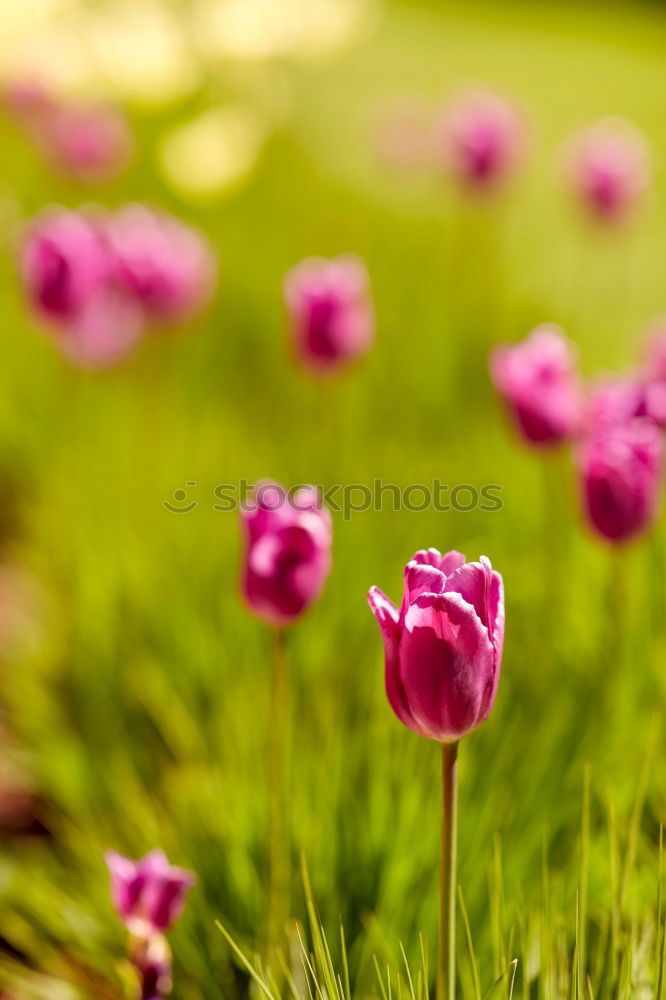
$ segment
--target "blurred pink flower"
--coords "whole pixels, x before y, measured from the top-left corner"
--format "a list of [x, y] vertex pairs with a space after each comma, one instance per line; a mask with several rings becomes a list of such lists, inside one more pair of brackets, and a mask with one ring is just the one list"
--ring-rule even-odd
[[22, 250], [22, 274], [28, 298], [35, 309], [49, 319], [69, 320], [75, 317], [96, 290], [110, 278], [113, 265], [99, 224], [84, 215], [66, 210], [54, 209], [46, 212], [33, 223], [26, 234]]
[[36, 76], [27, 76], [4, 83], [4, 100], [8, 110], [48, 161], [63, 172], [84, 183], [102, 183], [113, 178], [126, 167], [130, 159], [133, 145], [131, 132], [125, 115], [117, 108], [100, 103], [64, 98], [48, 87]]
[[140, 303], [150, 321], [156, 323], [177, 324], [193, 318], [209, 302], [214, 286], [216, 267], [212, 249], [202, 234], [173, 217], [138, 204], [129, 204], [109, 218], [106, 229], [111, 248], [117, 263], [120, 276], [126, 287]]
[[47, 322], [51, 336], [66, 357], [77, 366], [93, 369], [103, 368], [118, 362], [130, 352], [140, 337], [143, 320], [141, 310], [119, 282], [116, 263], [107, 241], [99, 218], [58, 209], [46, 212], [31, 225], [24, 240], [21, 263], [24, 288], [29, 302], [40, 319]]
[[36, 134], [36, 138], [46, 157], [60, 169], [79, 181], [87, 183], [102, 183], [118, 175], [129, 163], [132, 150], [132, 137], [125, 117], [117, 109], [106, 106], [63, 104], [43, 120]]
[[623, 422], [598, 422], [590, 427], [581, 440], [578, 458], [584, 509], [591, 526], [601, 535], [613, 543], [622, 543], [650, 527], [656, 518], [661, 496], [663, 457], [663, 441], [659, 430], [653, 421], [645, 417], [635, 417]]
[[631, 418], [651, 416], [648, 410], [645, 379], [640, 372], [632, 372], [621, 375], [608, 376], [594, 382], [588, 390], [583, 423], [583, 431], [589, 433], [594, 428], [627, 423]]
[[591, 215], [604, 222], [613, 222], [625, 218], [635, 206], [650, 183], [650, 163], [647, 143], [642, 133], [630, 123], [617, 119], [602, 119], [580, 133], [570, 142], [568, 160], [569, 177], [575, 193], [583, 205]]
[[304, 260], [286, 276], [284, 291], [293, 346], [297, 359], [315, 375], [332, 375], [368, 351], [374, 336], [374, 312], [370, 295], [368, 273], [362, 261], [352, 256], [342, 256], [331, 260], [312, 258]]
[[645, 353], [644, 378], [645, 383], [646, 405], [649, 414], [661, 428], [666, 428], [666, 321], [661, 321], [654, 326], [648, 336]]
[[278, 483], [264, 482], [259, 485], [248, 503], [241, 510], [246, 546], [243, 570], [243, 593], [248, 606], [256, 615], [272, 625], [279, 627], [291, 624], [318, 598], [331, 569], [332, 524], [329, 512], [315, 487], [303, 487], [292, 497]]
[[385, 676], [388, 699], [395, 713], [404, 724], [419, 734], [444, 743], [455, 742], [486, 720], [493, 706], [499, 681], [505, 626], [503, 581], [485, 556], [478, 562], [466, 563], [464, 555], [454, 551], [443, 555], [436, 549], [418, 551], [405, 570], [404, 593], [400, 610], [376, 587], [371, 588], [367, 599], [381, 629], [385, 652]]
[[543, 447], [557, 445], [571, 437], [579, 424], [581, 405], [581, 390], [577, 367], [577, 351], [574, 345], [566, 339], [562, 330], [553, 324], [537, 327], [522, 343], [497, 347], [491, 352], [490, 369], [492, 380], [505, 402], [518, 428], [528, 443]]
[[504, 98], [494, 93], [481, 91], [461, 94], [436, 124], [434, 137], [435, 147], [441, 161], [464, 186], [471, 190], [477, 191], [497, 188], [512, 173], [524, 153], [526, 144], [524, 122], [514, 107]]
[[106, 853], [106, 862], [110, 874], [112, 899], [118, 915], [133, 935], [144, 938], [167, 931], [180, 916], [184, 908], [187, 894], [196, 882], [196, 878], [191, 872], [170, 865], [164, 853], [155, 849], [139, 861], [134, 862], [115, 852]]
[[55, 109], [56, 101], [52, 92], [36, 77], [21, 77], [8, 80], [4, 83], [3, 97], [5, 106], [17, 122], [24, 127], [31, 128], [36, 120]]

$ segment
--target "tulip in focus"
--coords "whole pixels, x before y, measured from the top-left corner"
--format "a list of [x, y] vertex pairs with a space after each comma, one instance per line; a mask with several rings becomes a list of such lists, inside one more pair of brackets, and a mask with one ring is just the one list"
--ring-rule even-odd
[[376, 587], [371, 588], [367, 598], [379, 625], [384, 643], [386, 692], [392, 708], [402, 722], [417, 733], [441, 743], [442, 777], [442, 809], [439, 942], [437, 974], [437, 1000], [455, 1000], [456, 986], [455, 964], [457, 779], [458, 741], [486, 720], [493, 706], [499, 681], [504, 635], [504, 607], [503, 580], [484, 556], [478, 562], [466, 563], [465, 556], [454, 550], [442, 555], [436, 548], [418, 551], [405, 570], [404, 591], [400, 609]]
[[247, 546], [243, 570], [243, 592], [247, 604], [257, 616], [273, 626], [282, 627], [292, 624], [319, 596], [331, 568], [332, 523], [328, 509], [323, 505], [318, 491], [313, 487], [303, 487], [292, 497], [278, 484], [264, 483], [259, 486], [250, 502], [241, 510]]
[[115, 852], [110, 852], [105, 856], [110, 875], [113, 902], [118, 914], [131, 933], [137, 937], [147, 939], [166, 932], [180, 916], [184, 907], [187, 894], [197, 880], [192, 873], [170, 865], [162, 850], [154, 850], [138, 861], [134, 862]]
[[522, 343], [498, 347], [491, 353], [490, 366], [492, 380], [505, 402], [521, 434], [529, 444], [539, 447], [555, 446], [570, 438], [576, 429], [580, 418], [581, 400], [580, 382], [577, 370], [577, 350], [557, 326], [544, 325], [536, 328]]
[[108, 221], [106, 231], [122, 282], [140, 304], [150, 322], [170, 325], [187, 321], [201, 311], [210, 298], [213, 288], [216, 268], [211, 248], [200, 233], [166, 213], [159, 213], [143, 205], [131, 204], [116, 212]]
[[291, 337], [296, 357], [302, 365], [316, 375], [332, 375], [367, 352], [374, 337], [374, 312], [369, 290], [369, 277], [363, 262], [352, 256], [342, 256], [331, 260], [313, 258], [304, 260], [291, 271], [286, 278], [284, 291]]
[[385, 648], [385, 677], [388, 699], [398, 718], [417, 733], [443, 743], [455, 742], [474, 729], [488, 717], [495, 699], [500, 673], [504, 633], [504, 604], [502, 579], [485, 556], [478, 562], [467, 563], [464, 556], [454, 550], [442, 556], [437, 549], [419, 550], [406, 567], [403, 599], [399, 609], [375, 586], [369, 591], [368, 600], [381, 630]]
[[598, 122], [584, 131], [572, 141], [569, 154], [569, 175], [574, 191], [585, 208], [591, 216], [603, 222], [617, 222], [628, 216], [648, 186], [650, 179], [650, 166], [647, 145], [643, 134], [631, 124], [620, 120], [607, 119]]
[[440, 158], [459, 182], [469, 190], [479, 192], [497, 188], [506, 180], [516, 167], [525, 149], [525, 131], [523, 121], [514, 107], [504, 98], [490, 92], [478, 92], [461, 95], [435, 126], [435, 146]]
[[579, 468], [584, 507], [587, 518], [594, 530], [609, 541], [616, 544], [625, 542], [649, 528], [656, 518], [661, 498], [663, 459], [663, 441], [658, 426], [647, 417], [636, 417], [623, 423], [599, 423], [591, 428], [581, 443], [579, 454]]

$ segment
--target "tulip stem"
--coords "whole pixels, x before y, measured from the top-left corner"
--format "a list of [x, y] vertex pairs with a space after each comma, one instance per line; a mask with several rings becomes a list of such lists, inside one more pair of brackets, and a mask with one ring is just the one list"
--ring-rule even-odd
[[276, 629], [273, 634], [269, 720], [268, 797], [269, 801], [268, 886], [267, 950], [269, 954], [279, 942], [280, 935], [287, 919], [289, 904], [289, 855], [287, 821], [287, 743], [289, 708], [288, 677], [286, 647], [286, 632], [282, 629]]
[[437, 983], [437, 1000], [455, 1000], [455, 933], [456, 911], [456, 841], [457, 819], [457, 772], [458, 742], [442, 745], [442, 812], [440, 890], [439, 956]]

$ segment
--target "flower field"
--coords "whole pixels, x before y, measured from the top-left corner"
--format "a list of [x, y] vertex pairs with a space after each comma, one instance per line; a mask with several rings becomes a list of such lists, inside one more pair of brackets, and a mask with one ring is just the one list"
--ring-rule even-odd
[[663, 997], [666, 913], [663, 825], [666, 820], [666, 535], [662, 509], [666, 407], [666, 63], [666, 11], [661, 4], [440, 4], [423, 0], [203, 0], [197, 3], [44, 1], [38, 4], [0, 3], [0, 130], [4, 151], [0, 191], [2, 362], [0, 366], [0, 1000], [190, 1000], [253, 997], [303, 1000]]

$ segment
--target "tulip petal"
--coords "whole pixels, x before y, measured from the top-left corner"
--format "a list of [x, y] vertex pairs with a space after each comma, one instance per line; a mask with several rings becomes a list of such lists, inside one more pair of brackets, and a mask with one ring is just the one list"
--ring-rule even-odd
[[493, 703], [487, 692], [492, 691], [496, 671], [494, 651], [486, 629], [473, 608], [458, 592], [440, 594], [421, 594], [407, 611], [399, 646], [400, 674], [403, 688], [408, 694], [409, 711], [420, 733], [443, 742], [450, 742], [458, 739], [473, 729], [485, 719]]
[[[490, 633], [498, 665], [502, 657], [505, 625], [504, 588], [502, 576], [497, 571], [492, 571], [490, 594]], [[486, 557], [481, 557], [483, 561]]]
[[405, 568], [405, 584], [404, 599], [408, 605], [423, 592], [438, 593], [443, 592], [446, 581], [445, 575], [438, 569], [433, 566], [412, 561]]
[[452, 550], [441, 556], [440, 567], [441, 571], [447, 576], [448, 576], [466, 563], [466, 556], [456, 550]]
[[421, 565], [429, 565], [439, 569], [441, 564], [442, 556], [438, 549], [434, 548], [430, 548], [427, 550], [418, 550], [414, 555], [411, 561]]
[[478, 616], [490, 635], [492, 631], [490, 594], [492, 578], [492, 568], [488, 560], [482, 557], [481, 561], [468, 563], [460, 567], [448, 576], [446, 583], [445, 592], [458, 593], [469, 604], [473, 606]]
[[418, 731], [409, 709], [406, 694], [400, 677], [399, 644], [401, 629], [398, 609], [388, 597], [377, 587], [372, 587], [368, 594], [368, 601], [380, 627], [385, 648], [385, 683], [388, 700], [398, 718], [407, 726]]

